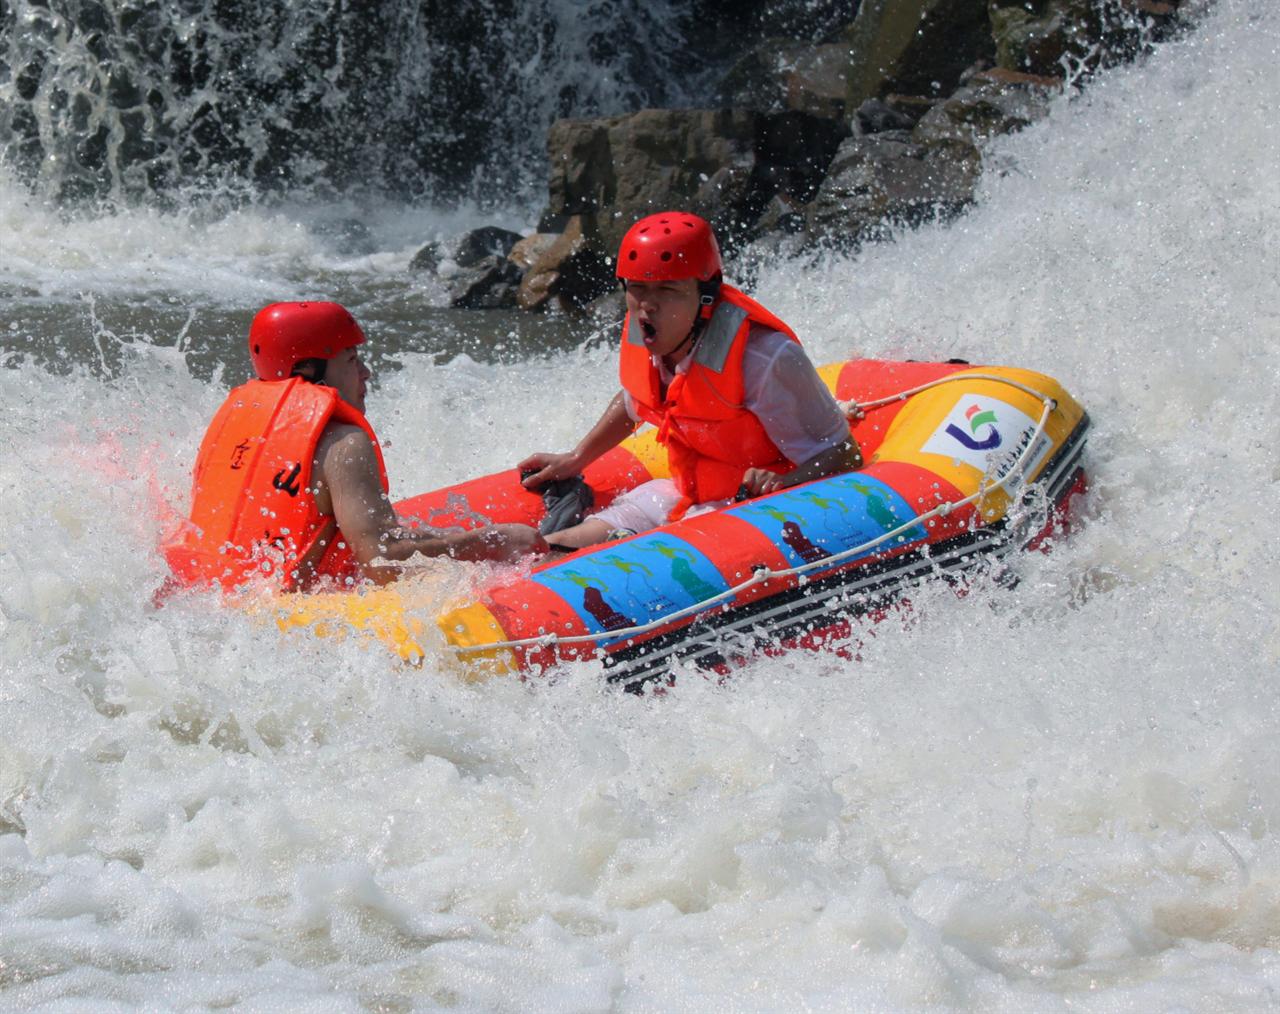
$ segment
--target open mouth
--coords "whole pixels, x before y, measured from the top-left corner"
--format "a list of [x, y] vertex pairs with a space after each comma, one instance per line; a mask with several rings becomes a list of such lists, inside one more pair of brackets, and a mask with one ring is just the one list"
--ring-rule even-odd
[[640, 320], [640, 326], [644, 342], [648, 345], [652, 345], [657, 335], [656, 327], [650, 321]]

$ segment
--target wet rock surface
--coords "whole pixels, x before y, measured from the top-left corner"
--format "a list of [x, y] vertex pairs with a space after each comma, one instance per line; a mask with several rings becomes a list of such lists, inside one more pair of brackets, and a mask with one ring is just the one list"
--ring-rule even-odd
[[614, 251], [626, 230], [639, 216], [674, 205], [699, 213], [722, 228], [730, 228], [756, 198], [757, 159], [755, 141], [760, 114], [745, 109], [731, 108], [716, 110], [643, 110], [632, 115], [598, 120], [559, 120], [548, 137], [551, 170], [548, 207], [542, 222], [552, 224], [581, 215], [583, 233], [603, 251]]
[[528, 310], [544, 309], [552, 305], [567, 309], [579, 309], [616, 287], [610, 258], [602, 253], [586, 233], [587, 217], [576, 215], [569, 218], [562, 233], [553, 237], [524, 273], [519, 286], [516, 301], [520, 308]]
[[821, 237], [827, 245], [846, 247], [882, 236], [895, 226], [914, 225], [934, 218], [955, 216], [971, 201], [982, 163], [977, 149], [962, 142], [929, 144], [916, 141], [911, 133], [898, 130], [849, 139], [841, 147], [815, 199], [807, 208], [805, 222], [809, 235]]
[[[822, 247], [854, 247], [928, 220], [956, 216], [972, 202], [989, 140], [1037, 123], [1066, 91], [1083, 86], [1095, 68], [1137, 56], [1179, 27], [1176, 0], [865, 0], [841, 21], [838, 6], [824, 5], [820, 17], [796, 20], [796, 5], [782, 4], [793, 18], [753, 22], [766, 34], [731, 61], [716, 88], [720, 108], [645, 109], [620, 117], [559, 119], [548, 132], [549, 171], [547, 201], [537, 236], [507, 262], [521, 273], [515, 302], [524, 309], [589, 306], [611, 289], [611, 258], [626, 230], [641, 216], [664, 209], [692, 210], [711, 221], [729, 257], [748, 242], [791, 252]], [[750, 15], [707, 1], [729, 25], [749, 23]], [[767, 34], [787, 22], [790, 34]], [[727, 46], [722, 36], [703, 45]]]

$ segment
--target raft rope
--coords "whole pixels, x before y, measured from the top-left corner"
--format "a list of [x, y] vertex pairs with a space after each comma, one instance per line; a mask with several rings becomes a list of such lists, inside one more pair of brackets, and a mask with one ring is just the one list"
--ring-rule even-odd
[[551, 632], [531, 637], [466, 646], [450, 645], [456, 655], [472, 655], [500, 649], [547, 647], [623, 639], [647, 633], [672, 622], [703, 611], [731, 598], [750, 588], [768, 581], [796, 576], [801, 586], [807, 581], [807, 572], [817, 569], [828, 569], [848, 559], [859, 557], [913, 528], [923, 526], [937, 517], [945, 517], [952, 512], [1005, 487], [1014, 476], [1023, 476], [1023, 465], [1036, 447], [1057, 404], [1056, 400], [1029, 386], [1006, 377], [965, 371], [962, 375], [952, 375], [927, 382], [900, 393], [864, 403], [851, 400], [837, 403], [846, 416], [860, 419], [869, 410], [906, 399], [924, 391], [950, 382], [986, 380], [1011, 386], [1040, 400], [1044, 408], [1035, 430], [1018, 458], [999, 481], [985, 485], [961, 500], [944, 503], [873, 539], [836, 554], [780, 571], [774, 571], [763, 565], [755, 568], [751, 577], [717, 594], [651, 620], [643, 624], [591, 634], [564, 636]]

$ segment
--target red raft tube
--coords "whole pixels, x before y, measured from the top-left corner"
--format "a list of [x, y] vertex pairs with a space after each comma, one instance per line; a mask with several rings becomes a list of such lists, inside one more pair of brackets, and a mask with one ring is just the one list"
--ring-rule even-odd
[[[497, 585], [436, 618], [449, 649], [484, 671], [537, 671], [564, 659], [600, 657], [609, 680], [636, 689], [689, 663], [716, 670], [778, 645], [816, 646], [848, 632], [854, 619], [887, 606], [922, 579], [959, 574], [1017, 549], [1039, 547], [1068, 518], [1072, 499], [1086, 489], [1082, 459], [1089, 416], [1054, 379], [1019, 368], [860, 359], [824, 367], [819, 372], [848, 411], [865, 466], [545, 562], [515, 582]], [[542, 499], [521, 487], [515, 469], [400, 501], [396, 511], [435, 527], [517, 521], [537, 525], [543, 514]], [[585, 470], [599, 506], [648, 479], [666, 475], [665, 454], [649, 430], [629, 439]]]

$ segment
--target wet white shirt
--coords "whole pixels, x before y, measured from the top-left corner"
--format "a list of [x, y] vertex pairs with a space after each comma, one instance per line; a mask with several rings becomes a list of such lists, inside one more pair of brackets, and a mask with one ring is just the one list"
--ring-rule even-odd
[[[801, 346], [780, 332], [754, 326], [748, 337], [743, 360], [744, 406], [758, 418], [770, 439], [788, 460], [798, 466], [847, 439], [849, 435], [848, 421]], [[640, 421], [631, 395], [623, 391], [627, 412], [633, 420]], [[662, 380], [669, 384], [675, 375], [666, 369], [659, 357], [656, 362]], [[694, 359], [691, 354], [678, 365], [676, 373], [687, 372]]]

